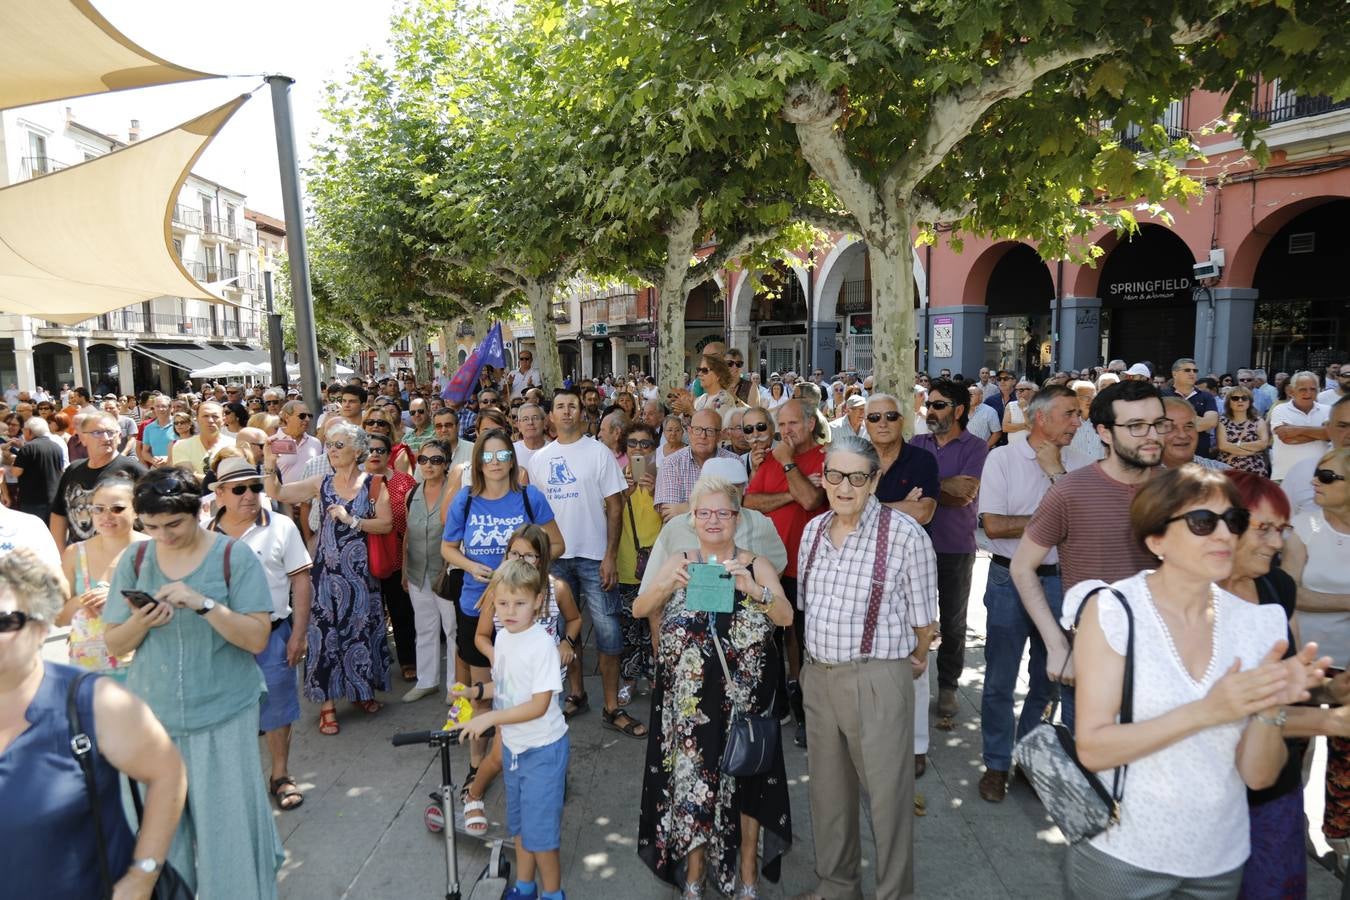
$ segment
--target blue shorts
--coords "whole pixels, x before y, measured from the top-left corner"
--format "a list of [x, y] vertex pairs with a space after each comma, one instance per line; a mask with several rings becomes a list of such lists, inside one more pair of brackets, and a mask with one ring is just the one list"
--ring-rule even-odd
[[300, 718], [298, 670], [286, 664], [286, 645], [292, 633], [291, 621], [286, 621], [272, 631], [266, 649], [255, 657], [266, 683], [267, 692], [261, 702], [259, 730], [269, 732], [291, 724]]
[[606, 591], [601, 588], [600, 573], [600, 561], [579, 557], [554, 560], [550, 566], [550, 573], [566, 582], [571, 589], [579, 609], [590, 612], [596, 644], [600, 653], [612, 656], [620, 656], [624, 648], [621, 618], [622, 604], [621, 596], [617, 590]]
[[545, 852], [560, 849], [561, 824], [567, 769], [570, 753], [569, 736], [565, 734], [555, 742], [517, 754], [503, 747], [503, 774], [506, 796], [508, 833], [512, 836], [519, 836], [525, 850], [531, 852]]

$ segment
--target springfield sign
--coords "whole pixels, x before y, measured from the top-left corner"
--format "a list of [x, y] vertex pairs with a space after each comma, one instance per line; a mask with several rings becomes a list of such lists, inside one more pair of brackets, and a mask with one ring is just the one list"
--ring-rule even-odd
[[1190, 299], [1192, 287], [1192, 279], [1186, 275], [1177, 277], [1113, 282], [1107, 287], [1108, 299], [1125, 302], [1152, 301], [1156, 300], [1181, 301]]

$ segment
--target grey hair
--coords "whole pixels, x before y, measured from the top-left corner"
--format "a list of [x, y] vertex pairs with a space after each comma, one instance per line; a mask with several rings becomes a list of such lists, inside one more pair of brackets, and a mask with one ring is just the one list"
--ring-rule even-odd
[[297, 410], [307, 408], [305, 401], [297, 399], [288, 401], [281, 406], [281, 416], [289, 418], [296, 414]]
[[1079, 389], [1088, 389], [1096, 391], [1097, 389], [1093, 382], [1079, 379], [1071, 382], [1068, 386], [1068, 388], [1076, 393]]
[[1035, 417], [1039, 414], [1048, 412], [1050, 407], [1057, 399], [1068, 398], [1077, 401], [1077, 394], [1068, 387], [1057, 385], [1050, 385], [1036, 392], [1025, 408], [1025, 416], [1028, 423], [1034, 422]]
[[1096, 388], [1099, 392], [1109, 385], [1120, 383], [1120, 378], [1116, 373], [1107, 371], [1101, 374], [1096, 380]]
[[899, 400], [893, 395], [885, 393], [873, 393], [868, 396], [867, 405], [869, 407], [873, 404], [871, 403], [884, 401], [892, 403], [897, 410], [902, 409]]
[[880, 458], [875, 446], [869, 441], [856, 435], [850, 434], [845, 434], [834, 439], [828, 446], [825, 453], [825, 464], [829, 463], [830, 458], [839, 453], [847, 453], [863, 457], [867, 461], [874, 474], [880, 467]]
[[703, 498], [718, 494], [726, 496], [731, 502], [732, 507], [738, 511], [741, 509], [741, 491], [740, 487], [720, 477], [710, 475], [698, 478], [690, 494], [688, 501], [691, 515]]
[[0, 557], [0, 594], [10, 594], [20, 610], [43, 622], [48, 627], [53, 625], [56, 616], [64, 605], [68, 592], [68, 586], [62, 573], [50, 567], [30, 548], [20, 546]]
[[364, 430], [344, 419], [340, 419], [325, 428], [326, 437], [330, 440], [341, 438], [347, 440], [356, 450], [358, 463], [363, 463], [368, 455], [369, 443], [368, 436]]
[[1253, 376], [1254, 377], [1258, 377], [1263, 380], [1267, 380], [1267, 371], [1263, 368], [1255, 368], [1250, 370]]
[[1303, 379], [1309, 379], [1314, 381], [1316, 385], [1320, 388], [1322, 384], [1320, 377], [1312, 372], [1306, 370], [1302, 370], [1294, 373], [1289, 380], [1289, 384], [1296, 384]]
[[24, 426], [27, 431], [35, 437], [39, 437], [49, 435], [50, 431], [48, 423], [41, 416], [33, 416], [25, 421]]

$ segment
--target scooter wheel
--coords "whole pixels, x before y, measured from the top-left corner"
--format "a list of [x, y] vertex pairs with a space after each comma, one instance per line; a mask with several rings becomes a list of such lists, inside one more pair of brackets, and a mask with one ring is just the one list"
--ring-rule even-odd
[[429, 832], [436, 834], [443, 832], [445, 827], [445, 820], [443, 812], [438, 804], [432, 804], [427, 806], [424, 815], [424, 823]]

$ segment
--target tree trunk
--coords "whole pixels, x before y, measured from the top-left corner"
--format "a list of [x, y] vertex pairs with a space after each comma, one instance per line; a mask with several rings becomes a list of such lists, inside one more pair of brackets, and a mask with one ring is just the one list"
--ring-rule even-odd
[[667, 234], [666, 256], [658, 298], [658, 337], [659, 365], [658, 382], [663, 392], [683, 385], [682, 375], [686, 372], [685, 359], [685, 318], [688, 289], [686, 283], [694, 248], [694, 240], [700, 221], [698, 208], [690, 208], [678, 212]]
[[540, 281], [531, 279], [526, 282], [524, 290], [527, 299], [534, 331], [534, 362], [541, 374], [546, 394], [562, 386], [563, 380], [557, 336], [557, 330], [552, 315], [552, 305], [557, 283], [553, 281]]
[[[868, 242], [872, 289], [872, 347], [875, 390], [895, 395], [903, 412], [910, 408], [915, 370], [915, 333], [913, 262], [908, 215], [897, 208], [889, 210], [892, 227], [888, 229], [884, 241]], [[905, 416], [906, 435], [913, 429], [912, 417]]]
[[374, 346], [377, 356], [377, 360], [378, 370], [387, 374], [392, 374], [390, 367], [391, 363], [389, 346], [381, 343]]
[[429, 383], [432, 376], [427, 357], [427, 348], [430, 338], [430, 330], [427, 325], [420, 323], [415, 325], [411, 333], [411, 341], [414, 363], [413, 367], [417, 384]]

